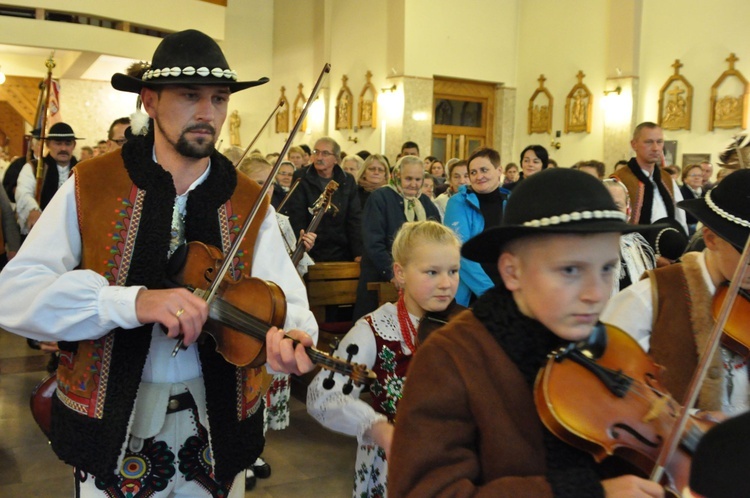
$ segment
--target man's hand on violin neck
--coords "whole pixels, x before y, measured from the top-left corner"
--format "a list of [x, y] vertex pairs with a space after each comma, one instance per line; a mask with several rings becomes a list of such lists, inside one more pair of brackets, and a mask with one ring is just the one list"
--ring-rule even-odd
[[[310, 336], [304, 332], [299, 330], [291, 330], [285, 333], [284, 331], [273, 326], [266, 334], [266, 354], [268, 366], [276, 372], [301, 375], [312, 370], [313, 364], [306, 352], [304, 347], [310, 347], [314, 345]], [[300, 342], [295, 348], [294, 343], [290, 337]]]
[[201, 298], [196, 296], [185, 288], [176, 288], [174, 289], [155, 290], [141, 289], [136, 298], [136, 316], [141, 323], [159, 323], [163, 325], [169, 337], [176, 339], [182, 336], [184, 345], [188, 346], [197, 340], [208, 317], [208, 304]]

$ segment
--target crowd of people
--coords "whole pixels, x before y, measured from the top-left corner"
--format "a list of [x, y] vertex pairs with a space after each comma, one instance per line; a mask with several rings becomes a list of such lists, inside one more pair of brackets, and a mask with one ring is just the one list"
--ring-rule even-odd
[[[215, 149], [232, 94], [268, 82], [264, 79], [240, 81], [217, 44], [202, 32], [189, 30], [166, 36], [154, 54], [152, 67], [171, 67], [170, 72], [113, 75], [112, 87], [139, 95], [139, 117], [115, 119], [102, 147], [74, 154], [79, 137], [66, 122], [33, 132], [28, 155], [9, 164], [0, 193], [3, 256], [0, 291], [7, 301], [0, 326], [54, 353], [58, 387], [52, 403], [51, 448], [74, 469], [77, 496], [129, 496], [135, 489], [153, 496], [241, 496], [271, 470], [262, 457], [265, 431], [288, 426], [289, 375], [310, 372], [314, 366], [304, 347], [314, 345], [318, 331], [301, 277], [316, 262], [360, 262], [360, 278], [354, 308], [329, 310], [353, 325], [332, 354], [365, 366], [375, 374], [371, 385], [352, 388], [346, 373], [319, 372], [308, 388], [307, 411], [325, 427], [358, 438], [353, 496], [663, 497], [662, 484], [599, 463], [604, 452], [573, 445], [539, 409], [539, 375], [552, 351], [560, 350], [560, 361], [597, 347], [610, 331], [599, 325], [600, 320], [632, 337], [666, 372], [647, 386], [666, 399], [645, 410], [657, 417], [684, 400], [714, 324], [713, 298], [735, 275], [750, 232], [750, 138], [741, 134], [720, 155], [720, 175], [709, 162], [677, 168], [663, 163], [664, 131], [652, 121], [639, 124], [632, 135], [633, 157], [616, 165], [609, 176], [602, 161], [586, 160], [561, 168], [542, 145], [525, 146], [516, 162], [503, 163], [497, 150], [483, 146], [464, 158], [421, 157], [418, 143], [405, 142], [396, 161], [365, 151], [347, 155], [330, 136], [289, 148], [287, 156]], [[715, 423], [750, 410], [747, 352], [724, 343], [713, 357], [696, 404], [699, 419]], [[246, 291], [259, 301], [250, 276], [272, 282], [283, 292], [285, 312], [273, 327], [237, 316], [235, 300]], [[222, 349], [224, 315], [259, 331], [265, 350], [241, 361]], [[200, 259], [228, 259], [217, 278], [233, 281], [220, 299], [185, 281]], [[702, 465], [678, 482], [697, 496], [742, 496], [746, 487], [714, 495], [716, 466]], [[391, 283], [400, 296], [395, 303], [380, 304], [371, 282]], [[601, 404], [643, 399], [640, 378], [622, 394], [601, 399]], [[737, 425], [728, 423], [707, 440], [705, 452], [716, 455], [712, 441]], [[741, 289], [750, 290], [750, 275], [739, 274]], [[41, 155], [45, 174], [37, 183], [36, 164]], [[192, 67], [221, 68], [203, 75]], [[747, 441], [745, 425], [734, 430]]]

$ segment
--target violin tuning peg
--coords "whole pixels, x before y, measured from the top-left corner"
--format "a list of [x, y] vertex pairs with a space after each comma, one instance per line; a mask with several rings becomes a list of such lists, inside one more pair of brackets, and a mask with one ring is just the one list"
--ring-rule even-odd
[[329, 344], [330, 347], [332, 352], [337, 350], [339, 346], [340, 342], [340, 338], [339, 337], [335, 337], [333, 341]]
[[324, 379], [322, 384], [324, 389], [329, 390], [330, 390], [334, 387], [335, 383], [335, 382], [331, 377]]
[[343, 394], [348, 395], [352, 392], [353, 388], [353, 386], [351, 380], [348, 383], [343, 386], [342, 390]]
[[354, 344], [350, 344], [346, 349], [347, 354], [350, 355], [350, 358], [358, 353], [359, 347], [358, 349], [358, 345]]

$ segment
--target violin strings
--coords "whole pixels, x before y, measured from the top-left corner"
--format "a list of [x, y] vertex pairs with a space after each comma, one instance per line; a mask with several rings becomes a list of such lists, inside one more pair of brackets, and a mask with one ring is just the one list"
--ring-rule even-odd
[[[211, 310], [216, 312], [212, 318], [226, 324], [240, 332], [260, 340], [265, 340], [266, 333], [269, 325], [261, 320], [241, 310], [230, 303], [219, 298], [212, 301]], [[354, 373], [354, 369], [352, 365], [344, 360], [334, 358], [321, 351], [306, 346], [306, 350], [311, 359], [317, 364], [324, 365], [344, 374], [350, 376]]]

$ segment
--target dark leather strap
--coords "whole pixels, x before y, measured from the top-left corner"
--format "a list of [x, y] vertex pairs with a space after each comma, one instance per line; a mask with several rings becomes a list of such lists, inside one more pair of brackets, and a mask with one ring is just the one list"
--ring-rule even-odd
[[190, 392], [186, 392], [176, 395], [170, 396], [167, 410], [167, 414], [178, 412], [183, 410], [197, 408], [195, 401]]

